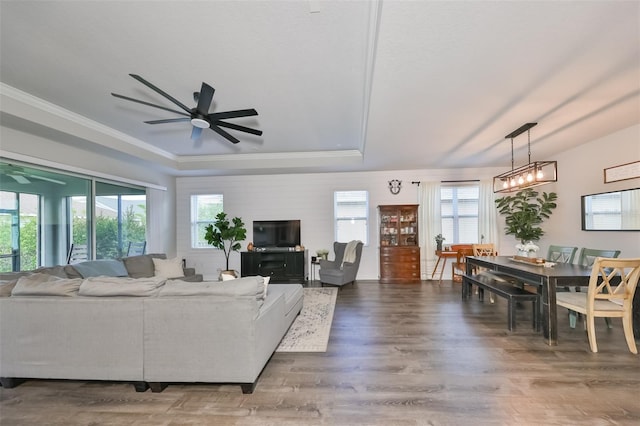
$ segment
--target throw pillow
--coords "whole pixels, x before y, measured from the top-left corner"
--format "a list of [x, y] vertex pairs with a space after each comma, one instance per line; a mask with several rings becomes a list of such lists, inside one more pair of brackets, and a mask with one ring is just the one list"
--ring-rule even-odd
[[153, 258], [166, 259], [166, 255], [162, 253], [160, 254], [151, 254], [126, 257], [122, 259], [128, 272], [129, 277], [134, 278], [154, 277], [154, 264], [152, 260]]
[[154, 268], [154, 274], [156, 277], [171, 278], [175, 278], [184, 277], [184, 272], [182, 267], [182, 263], [181, 259], [177, 258], [171, 259], [161, 259], [153, 258]]
[[263, 279], [264, 291], [263, 295], [263, 299], [267, 297], [267, 293], [268, 285], [270, 280], [270, 276], [266, 276], [268, 277], [262, 277]]
[[33, 273], [33, 274], [19, 278], [11, 293], [12, 296], [76, 296], [83, 279], [70, 279], [60, 278], [52, 275], [41, 273]]
[[86, 261], [79, 263], [73, 265], [74, 269], [84, 278], [100, 276], [121, 277], [127, 277], [128, 273], [122, 261], [120, 260], [107, 260]]

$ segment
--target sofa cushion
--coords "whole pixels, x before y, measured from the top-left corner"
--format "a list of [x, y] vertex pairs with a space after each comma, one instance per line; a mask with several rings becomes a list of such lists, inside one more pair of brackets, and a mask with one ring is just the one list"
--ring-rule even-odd
[[109, 296], [127, 296], [140, 297], [153, 296], [157, 294], [159, 288], [164, 285], [166, 279], [158, 277], [133, 278], [127, 277], [103, 277], [91, 277], [83, 280], [79, 290], [79, 296], [86, 296], [100, 297]]
[[82, 281], [81, 279], [75, 279], [61, 278], [51, 275], [43, 273], [33, 273], [19, 278], [11, 293], [12, 296], [76, 296]]
[[154, 269], [153, 258], [167, 259], [165, 254], [148, 254], [146, 255], [141, 255], [122, 258], [122, 260], [128, 272], [129, 277], [137, 278], [154, 277]]
[[18, 278], [11, 280], [0, 280], [0, 297], [9, 297], [18, 280]]
[[61, 278], [69, 278], [66, 273], [65, 269], [65, 265], [56, 265], [58, 266], [45, 267], [41, 267], [36, 269], [31, 272], [36, 273], [41, 273], [50, 275], [55, 276]]
[[128, 277], [128, 272], [121, 260], [97, 260], [95, 261], [87, 261], [79, 263], [73, 265], [73, 268], [80, 274], [82, 278], [86, 278], [99, 276], [120, 277]]
[[158, 277], [171, 278], [177, 278], [185, 276], [182, 266], [182, 262], [180, 258], [166, 259], [160, 259], [154, 258], [152, 259], [154, 266], [154, 276]]
[[264, 281], [262, 277], [257, 276], [239, 278], [234, 280], [221, 282], [219, 281], [189, 282], [178, 280], [167, 280], [166, 284], [160, 291], [159, 296], [204, 296], [208, 295], [223, 296], [253, 296], [258, 300], [264, 299]]

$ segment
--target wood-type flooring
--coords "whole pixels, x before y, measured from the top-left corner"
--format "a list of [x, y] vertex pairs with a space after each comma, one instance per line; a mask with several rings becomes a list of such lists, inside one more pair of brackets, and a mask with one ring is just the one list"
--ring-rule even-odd
[[591, 353], [582, 323], [575, 329], [569, 329], [567, 311], [560, 309], [559, 346], [548, 346], [540, 334], [531, 329], [530, 303], [518, 310], [517, 328], [513, 333], [507, 330], [506, 302], [499, 298], [494, 305], [475, 298], [462, 302], [459, 283], [428, 281], [418, 284], [380, 284], [376, 281], [361, 281], [340, 289], [327, 353], [275, 353], [263, 372], [253, 394], [242, 394], [239, 386], [208, 384], [171, 384], [161, 393], [136, 393], [132, 385], [124, 383], [51, 380], [30, 380], [15, 388], [0, 390], [0, 425], [386, 425], [640, 425], [640, 356], [628, 352], [620, 320], [612, 319], [614, 328], [608, 331], [603, 320], [596, 322], [599, 353]]

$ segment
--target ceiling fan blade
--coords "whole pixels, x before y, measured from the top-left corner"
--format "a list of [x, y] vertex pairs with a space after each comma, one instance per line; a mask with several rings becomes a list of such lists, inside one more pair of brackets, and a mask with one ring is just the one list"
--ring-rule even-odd
[[182, 117], [180, 118], [164, 119], [154, 120], [144, 121], [144, 123], [151, 124], [162, 124], [166, 123], [183, 122], [190, 121], [190, 117]]
[[168, 108], [158, 105], [153, 104], [151, 103], [136, 99], [121, 95], [114, 93], [112, 93], [111, 92], [112, 96], [130, 101], [153, 107], [157, 108], [174, 113], [190, 117], [190, 114], [187, 114], [181, 111], [179, 111]]
[[203, 129], [195, 126], [193, 126], [191, 136], [191, 140], [195, 141], [199, 139], [201, 135]]
[[41, 180], [49, 182], [54, 183], [61, 185], [66, 185], [66, 182], [58, 180], [51, 178], [41, 176], [30, 174], [28, 176], [33, 179]]
[[204, 116], [208, 114], [209, 110], [215, 90], [214, 88], [203, 82], [202, 85], [201, 90], [199, 94], [198, 101], [196, 109], [198, 113]]
[[20, 174], [8, 174], [6, 175], [12, 178], [18, 183], [23, 184], [27, 184], [31, 183], [27, 178]]
[[219, 128], [216, 124], [212, 123], [210, 127], [211, 129], [217, 133], [230, 141], [235, 144], [239, 143], [239, 140], [227, 132]]
[[165, 92], [144, 79], [138, 75], [134, 74], [128, 74], [132, 77], [143, 84], [155, 91], [169, 100], [180, 107], [185, 111], [189, 113], [191, 112], [191, 109], [186, 106], [182, 103]]
[[217, 121], [216, 120], [215, 125], [232, 129], [252, 134], [260, 136], [264, 133], [262, 131], [235, 124], [221, 121]]
[[259, 115], [255, 109], [245, 109], [243, 110], [239, 110], [223, 112], [213, 113], [207, 115], [209, 119], [214, 122], [223, 119], [234, 118]]

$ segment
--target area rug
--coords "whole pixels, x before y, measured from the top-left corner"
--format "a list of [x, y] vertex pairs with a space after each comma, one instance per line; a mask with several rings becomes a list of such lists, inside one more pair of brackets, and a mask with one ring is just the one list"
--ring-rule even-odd
[[304, 294], [303, 307], [301, 311], [282, 340], [275, 352], [326, 352], [332, 323], [338, 290], [336, 287], [320, 288], [303, 288]]

